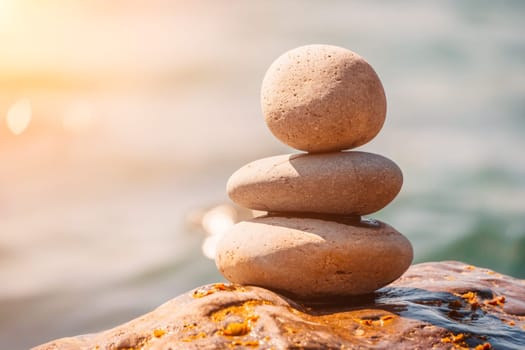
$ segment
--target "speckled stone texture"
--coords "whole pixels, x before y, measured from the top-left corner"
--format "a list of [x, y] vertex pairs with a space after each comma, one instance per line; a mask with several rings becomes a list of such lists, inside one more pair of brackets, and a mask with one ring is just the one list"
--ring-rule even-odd
[[37, 347], [33, 350], [128, 349], [158, 350], [175, 349], [465, 349], [523, 349], [525, 342], [525, 281], [502, 275], [489, 270], [454, 262], [415, 264], [396, 282], [369, 295], [328, 300], [307, 304], [296, 303], [283, 296], [258, 287], [215, 284], [202, 287], [171, 300], [150, 313], [115, 328], [96, 334], [60, 339]]
[[294, 148], [310, 152], [322, 152], [349, 149], [365, 144], [377, 134], [384, 123], [386, 112], [386, 97], [381, 83], [375, 71], [363, 58], [349, 50], [340, 47], [327, 45], [309, 45], [290, 50], [281, 56], [270, 66], [263, 80], [261, 91], [261, 104], [266, 123], [273, 134], [281, 141]]
[[369, 293], [386, 285], [399, 277], [407, 270], [413, 259], [413, 251], [410, 242], [392, 227], [379, 221], [339, 217], [334, 219], [302, 217], [265, 216], [236, 224], [234, 228], [228, 231], [217, 247], [216, 263], [220, 272], [231, 282], [260, 286], [273, 290], [282, 291], [301, 299], [308, 299], [338, 295], [353, 295]]
[[348, 215], [366, 215], [380, 210], [393, 200], [400, 190], [403, 182], [402, 172], [394, 162], [380, 155], [363, 152], [350, 151], [319, 154], [296, 154], [275, 156], [254, 161], [237, 170], [230, 178], [227, 185], [228, 194], [233, 201], [241, 206], [257, 210], [276, 212], [303, 212]]

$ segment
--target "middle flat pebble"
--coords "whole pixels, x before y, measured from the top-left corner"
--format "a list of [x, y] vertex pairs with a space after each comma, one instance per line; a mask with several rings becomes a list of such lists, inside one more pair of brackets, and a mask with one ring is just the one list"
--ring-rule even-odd
[[227, 189], [230, 198], [239, 205], [253, 209], [272, 212], [306, 212], [326, 214], [357, 215], [366, 215], [382, 209], [399, 193], [403, 180], [401, 171], [395, 163], [384, 157], [376, 154], [356, 151], [316, 154], [296, 154], [275, 156], [254, 161], [237, 170], [229, 179]]

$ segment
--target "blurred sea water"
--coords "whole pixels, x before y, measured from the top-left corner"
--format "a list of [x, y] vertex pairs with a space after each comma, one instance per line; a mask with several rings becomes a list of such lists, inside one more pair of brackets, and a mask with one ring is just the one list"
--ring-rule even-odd
[[[193, 214], [229, 201], [224, 188], [230, 174], [249, 160], [293, 151], [272, 137], [264, 124], [259, 105], [259, 87], [266, 68], [283, 51], [308, 43], [329, 43], [355, 50], [371, 63], [383, 81], [388, 101], [387, 122], [376, 139], [359, 149], [382, 154], [398, 163], [404, 174], [404, 186], [396, 200], [372, 217], [388, 222], [412, 240], [416, 262], [455, 259], [525, 279], [525, 27], [525, 1], [351, 1], [179, 2], [138, 0], [125, 2], [47, 2], [43, 6], [27, 0], [0, 11], [0, 38], [5, 46], [0, 67], [0, 119], [21, 97], [31, 101], [32, 119], [26, 130], [17, 136], [0, 126], [0, 320], [0, 349], [24, 349], [55, 338], [98, 331], [127, 321], [196, 286], [222, 280], [213, 263], [201, 253], [205, 233], [190, 220]], [[68, 117], [71, 110], [91, 115], [87, 124], [66, 122], [85, 119]]]

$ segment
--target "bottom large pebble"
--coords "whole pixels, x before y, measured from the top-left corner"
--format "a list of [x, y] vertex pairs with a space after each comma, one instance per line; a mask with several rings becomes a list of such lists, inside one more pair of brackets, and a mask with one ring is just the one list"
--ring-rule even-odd
[[292, 217], [269, 215], [238, 223], [224, 236], [217, 247], [216, 264], [221, 273], [231, 282], [249, 285], [255, 285], [282, 292], [301, 299], [317, 299], [335, 296], [355, 295], [369, 293], [386, 285], [397, 279], [407, 270], [413, 259], [413, 251], [410, 242], [392, 227], [379, 221], [354, 218], [314, 217]]

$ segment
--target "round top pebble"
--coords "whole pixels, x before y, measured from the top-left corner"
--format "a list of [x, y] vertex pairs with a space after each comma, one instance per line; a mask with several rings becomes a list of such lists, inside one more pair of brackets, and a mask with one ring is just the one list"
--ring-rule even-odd
[[379, 78], [373, 69], [363, 58], [351, 51], [341, 47], [326, 45], [307, 45], [290, 50], [275, 60], [266, 73], [262, 84], [261, 95], [262, 110], [267, 124], [273, 134], [280, 140], [291, 147], [308, 152], [324, 152], [355, 148], [366, 143], [376, 136], [384, 123], [386, 112], [386, 97]]

